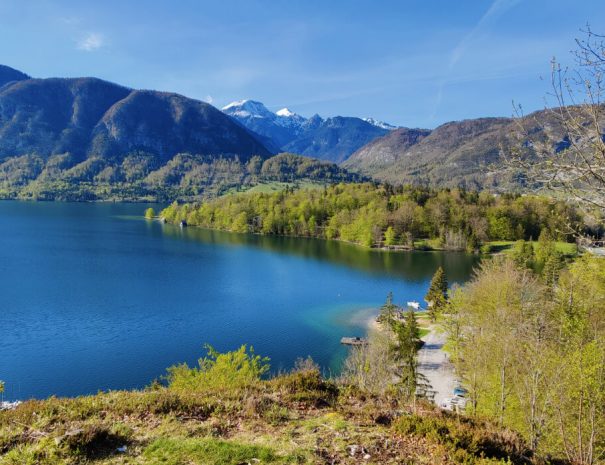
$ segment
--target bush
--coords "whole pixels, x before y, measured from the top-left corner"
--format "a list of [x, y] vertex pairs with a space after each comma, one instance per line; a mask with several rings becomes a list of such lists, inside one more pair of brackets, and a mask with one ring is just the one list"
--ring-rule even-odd
[[334, 383], [323, 379], [318, 368], [314, 368], [296, 369], [291, 373], [280, 376], [271, 380], [269, 383], [282, 392], [285, 401], [309, 403], [317, 407], [325, 407], [334, 403], [338, 395], [338, 390]]
[[396, 432], [404, 436], [410, 435], [425, 438], [443, 445], [454, 458], [455, 463], [482, 463], [482, 459], [506, 460], [515, 464], [526, 464], [530, 463], [531, 452], [519, 435], [506, 430], [495, 428], [490, 423], [477, 422], [468, 418], [463, 418], [444, 415], [429, 415], [428, 413], [423, 416], [413, 415], [402, 416], [392, 425]]
[[481, 254], [488, 254], [492, 253], [496, 250], [494, 246], [491, 244], [485, 244], [481, 246], [480, 250]]
[[169, 388], [179, 391], [195, 391], [219, 389], [228, 390], [246, 387], [256, 384], [269, 369], [268, 358], [255, 355], [252, 346], [248, 349], [246, 345], [242, 345], [238, 350], [225, 353], [220, 353], [210, 346], [206, 344], [208, 355], [198, 360], [198, 367], [191, 368], [186, 364], [177, 365], [169, 368], [167, 377], [169, 384]]

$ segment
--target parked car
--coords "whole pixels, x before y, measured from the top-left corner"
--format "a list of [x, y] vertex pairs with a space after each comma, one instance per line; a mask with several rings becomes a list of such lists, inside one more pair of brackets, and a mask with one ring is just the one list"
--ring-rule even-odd
[[453, 391], [453, 395], [459, 397], [466, 397], [466, 396], [468, 392], [467, 390], [460, 386], [457, 386]]

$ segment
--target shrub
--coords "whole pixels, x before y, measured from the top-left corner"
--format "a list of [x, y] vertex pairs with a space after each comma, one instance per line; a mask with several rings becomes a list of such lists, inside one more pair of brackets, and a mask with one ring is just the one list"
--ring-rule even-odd
[[495, 428], [491, 424], [476, 422], [468, 418], [453, 417], [445, 415], [430, 415], [428, 413], [423, 416], [413, 415], [403, 416], [393, 423], [394, 430], [401, 435], [422, 437], [443, 445], [455, 459], [455, 463], [479, 463], [482, 458], [510, 461], [515, 464], [525, 464], [530, 463], [531, 452], [517, 434], [504, 430]]
[[198, 360], [198, 367], [191, 368], [186, 364], [177, 365], [169, 368], [167, 377], [170, 389], [181, 391], [194, 391], [219, 389], [224, 390], [230, 390], [254, 385], [269, 369], [268, 358], [255, 355], [252, 346], [248, 349], [246, 345], [242, 345], [238, 350], [225, 353], [220, 353], [210, 346], [206, 344], [207, 356]]
[[309, 359], [296, 361], [295, 369], [290, 373], [282, 375], [271, 380], [270, 384], [279, 390], [283, 392], [285, 401], [310, 403], [317, 407], [332, 405], [338, 396], [338, 389], [334, 383], [326, 380], [322, 377], [318, 367]]

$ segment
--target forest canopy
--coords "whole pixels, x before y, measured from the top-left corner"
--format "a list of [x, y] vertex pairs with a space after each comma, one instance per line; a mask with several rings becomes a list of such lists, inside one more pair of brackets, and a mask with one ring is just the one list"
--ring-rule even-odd
[[185, 220], [187, 224], [235, 232], [314, 237], [347, 241], [369, 247], [396, 246], [412, 248], [418, 239], [433, 239], [439, 247], [450, 250], [477, 250], [481, 244], [492, 241], [536, 240], [544, 230], [557, 241], [573, 241], [570, 226], [581, 227], [582, 218], [572, 205], [544, 197], [525, 195], [500, 195], [456, 189], [434, 190], [422, 187], [379, 185], [369, 183], [332, 185], [320, 189], [298, 190], [287, 189], [276, 193], [253, 193], [224, 196], [201, 204], [173, 204], [160, 213], [166, 221], [174, 223]]

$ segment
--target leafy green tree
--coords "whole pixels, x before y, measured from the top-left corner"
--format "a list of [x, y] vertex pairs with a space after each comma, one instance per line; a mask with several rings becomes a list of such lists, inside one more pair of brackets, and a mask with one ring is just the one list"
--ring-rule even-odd
[[308, 223], [308, 227], [309, 233], [312, 237], [316, 236], [317, 232], [317, 222], [315, 216], [312, 215], [309, 219]]
[[231, 226], [231, 231], [241, 233], [245, 233], [249, 232], [249, 228], [248, 223], [247, 216], [245, 212], [240, 212], [235, 218]]
[[391, 246], [395, 244], [395, 237], [396, 237], [394, 229], [392, 226], [389, 226], [385, 232], [385, 242], [384, 242], [386, 246]]
[[567, 457], [571, 464], [596, 464], [605, 453], [605, 260], [593, 257], [581, 257], [567, 269], [559, 269], [558, 283], [550, 289], [532, 270], [520, 268], [511, 260], [505, 258], [485, 261], [472, 280], [454, 293], [444, 327], [448, 332], [448, 346], [458, 375], [469, 392], [468, 413], [495, 418], [501, 425], [522, 432], [535, 454]]
[[432, 321], [435, 321], [437, 317], [445, 307], [447, 303], [448, 291], [448, 282], [443, 268], [440, 266], [436, 271], [432, 279], [427, 293], [424, 300], [427, 302], [429, 315]]
[[467, 240], [467, 244], [466, 249], [468, 253], [475, 253], [479, 251], [481, 246], [481, 244], [479, 240], [475, 234], [471, 233], [468, 238]]
[[543, 229], [540, 234], [538, 241], [536, 253], [536, 260], [539, 264], [543, 266], [551, 255], [555, 254], [556, 250], [555, 248], [555, 244], [552, 237], [547, 229]]
[[155, 211], [154, 209], [150, 207], [145, 210], [145, 218], [148, 219], [152, 219], [156, 216]]

